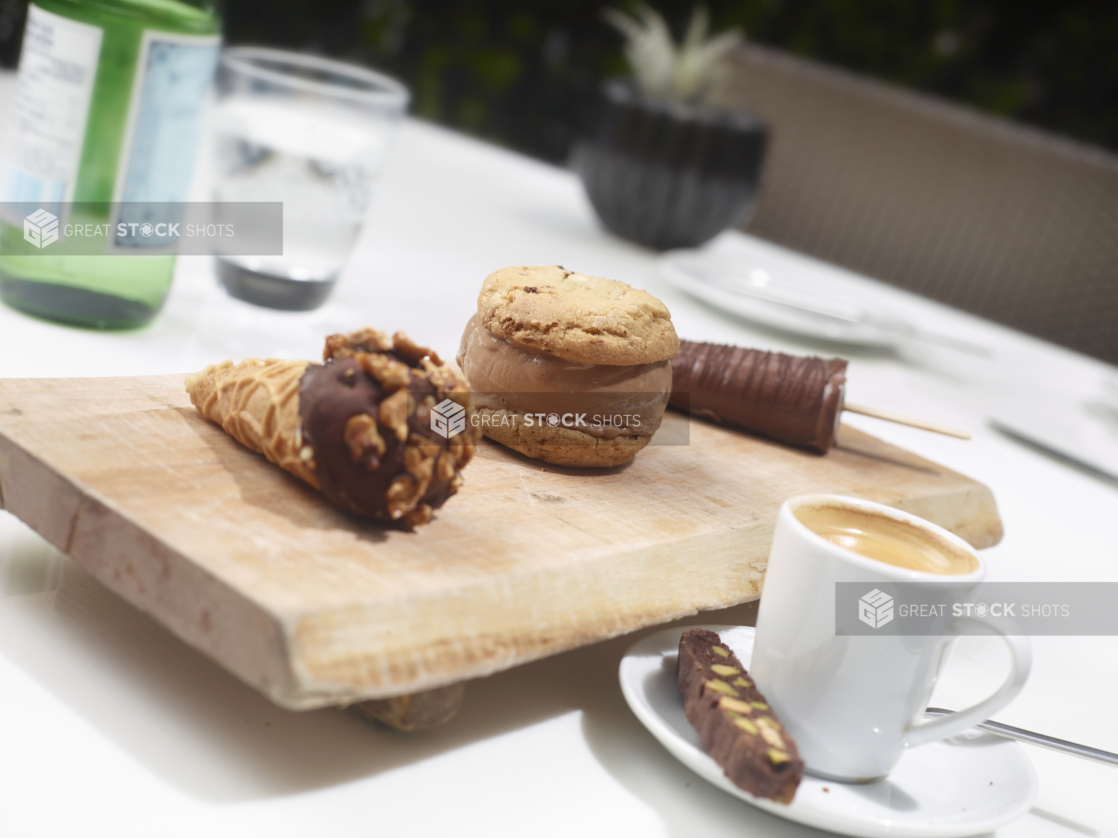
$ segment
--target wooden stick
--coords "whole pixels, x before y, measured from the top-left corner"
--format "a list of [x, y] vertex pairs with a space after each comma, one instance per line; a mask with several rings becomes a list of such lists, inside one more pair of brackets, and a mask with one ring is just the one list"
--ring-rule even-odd
[[966, 440], [971, 439], [971, 434], [965, 431], [934, 423], [866, 406], [845, 402], [843, 410], [853, 413], [868, 416], [949, 436]]

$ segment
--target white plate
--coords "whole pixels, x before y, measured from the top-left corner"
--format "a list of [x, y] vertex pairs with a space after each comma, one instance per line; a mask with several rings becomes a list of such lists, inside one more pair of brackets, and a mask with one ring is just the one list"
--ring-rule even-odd
[[677, 250], [664, 253], [660, 260], [660, 274], [678, 289], [717, 308], [762, 325], [796, 334], [853, 346], [874, 347], [894, 347], [898, 341], [895, 336], [856, 321], [863, 311], [860, 306], [817, 294], [811, 289], [799, 287], [787, 275], [775, 280], [770, 271], [756, 264], [719, 253], [712, 253], [701, 250]]
[[[768, 812], [816, 828], [868, 838], [886, 837], [943, 838], [974, 835], [992, 830], [1026, 813], [1036, 796], [1037, 784], [1033, 768], [1018, 743], [985, 734], [958, 744], [932, 743], [905, 753], [886, 781], [866, 785], [842, 784], [805, 775], [791, 804], [784, 805], [756, 798], [734, 785], [704, 750], [695, 731], [685, 718], [681, 699], [675, 687], [675, 657], [683, 628], [672, 628], [655, 633], [632, 645], [620, 663], [621, 690], [634, 714], [671, 754], [708, 782]], [[748, 669], [755, 635], [752, 627], [701, 626], [718, 633]]]

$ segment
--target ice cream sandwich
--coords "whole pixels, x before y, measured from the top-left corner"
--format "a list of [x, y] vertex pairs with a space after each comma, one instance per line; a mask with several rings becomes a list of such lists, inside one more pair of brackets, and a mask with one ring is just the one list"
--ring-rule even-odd
[[680, 346], [666, 306], [652, 295], [618, 281], [576, 273], [558, 266], [516, 266], [497, 271], [486, 279], [479, 296], [477, 312], [466, 325], [457, 360], [469, 383], [482, 434], [527, 456], [558, 465], [609, 467], [630, 461], [651, 439], [659, 426], [671, 393], [672, 372], [669, 360]]

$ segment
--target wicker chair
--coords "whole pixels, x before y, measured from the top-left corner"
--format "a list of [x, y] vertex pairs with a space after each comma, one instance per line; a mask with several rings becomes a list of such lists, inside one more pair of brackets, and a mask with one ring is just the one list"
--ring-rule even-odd
[[736, 54], [734, 78], [725, 95], [728, 106], [749, 108], [771, 126], [773, 133], [758, 212], [746, 225], [751, 234], [799, 250], [1112, 363], [1118, 361], [1118, 156], [771, 50], [752, 46]]

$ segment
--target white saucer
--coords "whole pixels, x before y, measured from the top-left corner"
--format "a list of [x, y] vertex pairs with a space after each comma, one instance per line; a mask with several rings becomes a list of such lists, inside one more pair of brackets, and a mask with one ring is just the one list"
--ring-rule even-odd
[[[909, 836], [922, 838], [968, 836], [989, 831], [1026, 813], [1037, 794], [1036, 774], [1018, 743], [985, 734], [958, 744], [932, 743], [905, 753], [886, 781], [865, 785], [842, 784], [805, 775], [791, 804], [784, 805], [756, 798], [734, 785], [704, 750], [695, 731], [684, 717], [682, 702], [675, 686], [675, 657], [683, 628], [673, 628], [654, 633], [631, 646], [620, 663], [621, 690], [635, 715], [671, 754], [708, 782], [768, 812], [816, 828], [867, 838]], [[755, 637], [753, 627], [701, 626], [718, 633], [748, 669]]]

